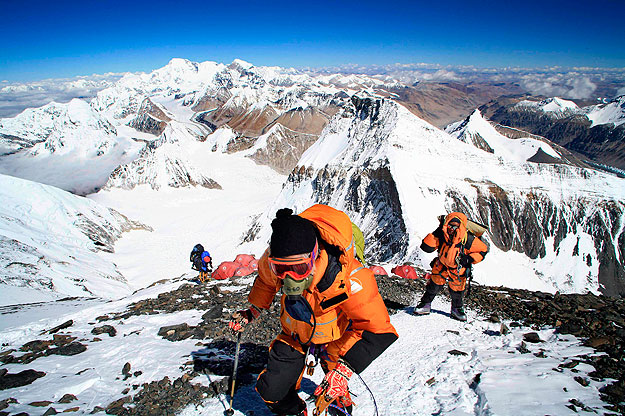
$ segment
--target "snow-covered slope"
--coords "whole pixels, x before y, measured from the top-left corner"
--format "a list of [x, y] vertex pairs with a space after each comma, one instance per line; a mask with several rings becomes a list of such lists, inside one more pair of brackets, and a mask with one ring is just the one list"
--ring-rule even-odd
[[538, 102], [529, 100], [524, 100], [515, 105], [519, 108], [529, 108], [541, 111], [555, 118], [562, 118], [572, 114], [581, 113], [581, 110], [574, 102], [556, 97], [552, 97]]
[[546, 99], [540, 102], [528, 100], [523, 100], [516, 104], [517, 109], [530, 109], [542, 112], [554, 118], [564, 118], [575, 114], [584, 115], [592, 122], [592, 126], [607, 124], [613, 124], [617, 127], [625, 122], [625, 96], [621, 95], [606, 103], [579, 108], [574, 102], [555, 97]]
[[76, 196], [57, 188], [0, 174], [0, 261], [1, 265], [0, 280], [0, 304], [4, 305], [48, 300], [71, 296], [116, 298], [129, 293], [130, 289], [114, 263], [103, 258], [98, 252], [113, 252], [113, 245], [123, 232], [144, 227], [129, 220], [118, 212], [104, 207], [88, 199]]
[[130, 189], [140, 184], [148, 184], [155, 189], [165, 186], [175, 187], [200, 186], [211, 188], [220, 188], [219, 184], [201, 173], [201, 154], [210, 152], [210, 148], [198, 142], [198, 138], [204, 136], [200, 126], [172, 121], [167, 126], [159, 138], [147, 144], [140, 154], [138, 158], [129, 164], [119, 166], [112, 174], [106, 185], [106, 188], [118, 187], [126, 189]]
[[585, 108], [586, 115], [591, 121], [593, 126], [604, 124], [614, 124], [615, 126], [619, 126], [625, 124], [625, 95], [621, 95], [610, 102], [606, 104], [602, 104]]
[[500, 154], [489, 153], [462, 142], [419, 119], [397, 104], [389, 101], [353, 99], [354, 106], [333, 119], [317, 142], [304, 153], [276, 202], [259, 223], [261, 230], [256, 237], [266, 241], [270, 229], [261, 226], [268, 223], [278, 207], [288, 206], [300, 211], [314, 203], [325, 203], [346, 211], [364, 232], [367, 240], [366, 254], [375, 262], [394, 262], [413, 261], [426, 269], [431, 258], [419, 250], [420, 241], [437, 226], [436, 216], [454, 210], [464, 211], [471, 218], [490, 226], [491, 254], [475, 270], [477, 281], [487, 284], [536, 288], [541, 290], [570, 292], [587, 290], [620, 293], [625, 291], [622, 247], [624, 242], [625, 182], [613, 176], [571, 166], [528, 163], [518, 158], [508, 145], [500, 145]]
[[494, 154], [508, 160], [519, 162], [525, 162], [542, 153], [546, 154], [556, 161], [562, 161], [561, 156], [554, 148], [544, 141], [529, 137], [514, 139], [509, 138], [501, 134], [486, 120], [482, 116], [479, 110], [475, 110], [466, 120], [448, 126], [445, 131], [462, 141]]
[[0, 133], [3, 140], [0, 161], [0, 173], [11, 175], [58, 187], [74, 193], [83, 195], [97, 190], [105, 184], [110, 173], [121, 163], [125, 163], [135, 158], [141, 146], [123, 135], [119, 135], [115, 127], [100, 114], [94, 111], [85, 101], [75, 99], [65, 104], [52, 103], [36, 109], [28, 109], [13, 118], [0, 120]]

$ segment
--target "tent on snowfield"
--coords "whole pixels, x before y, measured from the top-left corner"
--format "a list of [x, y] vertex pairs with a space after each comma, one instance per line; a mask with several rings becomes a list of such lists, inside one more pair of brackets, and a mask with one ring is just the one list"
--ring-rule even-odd
[[374, 274], [375, 275], [379, 275], [388, 276], [388, 274], [384, 268], [380, 266], [374, 265], [368, 267]]
[[392, 269], [392, 273], [398, 276], [408, 279], [416, 279], [419, 277], [416, 271], [412, 266], [405, 264], [406, 265], [397, 266]]
[[238, 263], [230, 261], [223, 261], [213, 272], [211, 277], [216, 280], [224, 280], [233, 276], [238, 268], [242, 266]]
[[235, 271], [234, 275], [237, 276], [241, 277], [243, 276], [247, 276], [255, 272], [256, 271], [252, 268], [248, 266], [241, 266]]
[[246, 254], [238, 254], [235, 259], [234, 261], [242, 266], [249, 266], [251, 262], [252, 262], [257, 259], [252, 255]]

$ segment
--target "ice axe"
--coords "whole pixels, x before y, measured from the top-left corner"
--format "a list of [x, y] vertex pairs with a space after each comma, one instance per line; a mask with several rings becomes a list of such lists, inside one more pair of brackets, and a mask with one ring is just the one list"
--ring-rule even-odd
[[224, 414], [227, 416], [231, 416], [234, 415], [233, 406], [233, 401], [235, 389], [236, 376], [237, 372], [238, 362], [240, 350], [241, 332], [237, 332], [237, 339], [235, 357], [234, 361], [232, 381], [231, 392], [231, 396], [230, 400], [229, 409], [225, 410]]

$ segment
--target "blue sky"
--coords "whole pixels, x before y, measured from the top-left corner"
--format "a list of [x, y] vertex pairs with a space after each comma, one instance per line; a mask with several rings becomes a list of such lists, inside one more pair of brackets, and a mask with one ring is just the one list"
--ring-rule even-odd
[[524, 1], [511, 4], [506, 1], [384, 1], [380, 0], [299, 2], [295, 1], [143, 1], [92, 0], [70, 1], [15, 1], [1, 0], [0, 7], [3, 24], [0, 42], [0, 80], [23, 81], [110, 72], [149, 71], [165, 65], [173, 56], [198, 61], [210, 60], [227, 63], [238, 57], [257, 65], [304, 66], [320, 67], [353, 63], [358, 64], [425, 63], [487, 67], [516, 66], [528, 67], [559, 66], [625, 67], [625, 0], [569, 1]]

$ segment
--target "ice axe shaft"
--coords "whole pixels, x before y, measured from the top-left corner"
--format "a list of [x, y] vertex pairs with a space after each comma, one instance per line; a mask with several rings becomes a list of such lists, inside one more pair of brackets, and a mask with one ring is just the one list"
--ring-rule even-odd
[[240, 350], [241, 332], [237, 332], [237, 337], [236, 350], [235, 354], [233, 370], [231, 390], [231, 396], [229, 405], [229, 409], [225, 413], [226, 415], [231, 416], [234, 414], [233, 407], [233, 401], [235, 389], [235, 385], [237, 372], [238, 362]]

